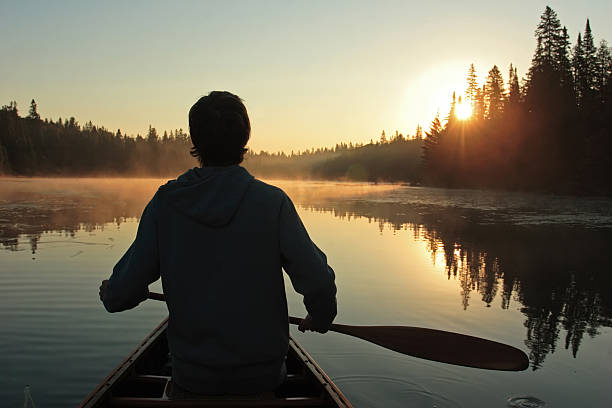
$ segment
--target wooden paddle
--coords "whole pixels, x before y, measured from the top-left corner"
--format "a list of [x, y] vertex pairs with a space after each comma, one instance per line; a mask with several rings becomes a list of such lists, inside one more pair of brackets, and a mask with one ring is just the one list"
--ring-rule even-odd
[[[429, 360], [469, 367], [494, 370], [511, 371], [521, 371], [529, 368], [529, 360], [526, 354], [517, 348], [501, 343], [472, 336], [434, 329], [404, 326], [358, 326], [339, 324], [333, 324], [329, 330], [362, 339], [400, 353]], [[164, 294], [150, 293], [148, 298], [165, 301]], [[289, 320], [291, 324], [299, 325], [302, 319], [297, 317], [289, 316]]]

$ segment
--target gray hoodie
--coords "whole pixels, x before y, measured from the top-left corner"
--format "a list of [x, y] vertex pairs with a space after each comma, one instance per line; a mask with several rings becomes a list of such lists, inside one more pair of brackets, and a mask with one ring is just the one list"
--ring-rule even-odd
[[160, 188], [143, 211], [135, 241], [114, 268], [104, 296], [104, 304], [109, 313], [131, 309], [147, 298], [149, 284], [161, 277], [169, 313], [168, 341], [173, 360], [173, 381], [186, 390], [206, 394], [253, 393], [272, 389], [279, 385], [288, 347], [288, 325], [287, 306], [281, 267], [286, 271], [296, 291], [304, 296], [304, 304], [317, 326], [328, 327], [336, 314], [334, 272], [327, 264], [326, 256], [310, 239], [289, 197], [280, 189], [255, 179], [241, 166], [193, 168]]

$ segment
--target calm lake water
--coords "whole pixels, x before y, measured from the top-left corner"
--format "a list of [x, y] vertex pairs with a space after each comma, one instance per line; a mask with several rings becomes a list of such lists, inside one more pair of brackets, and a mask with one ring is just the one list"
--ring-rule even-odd
[[[339, 313], [336, 322], [351, 324], [393, 324], [428, 327], [474, 335], [510, 344], [529, 353], [532, 368], [523, 372], [498, 372], [453, 366], [409, 357], [339, 334], [303, 334], [291, 331], [357, 407], [505, 407], [523, 397], [536, 397], [550, 407], [612, 407], [609, 385], [612, 368], [612, 200], [352, 183], [274, 181], [292, 197], [313, 240], [324, 250], [337, 275]], [[162, 180], [140, 179], [0, 179], [0, 367], [0, 406], [24, 406], [24, 386], [28, 385], [36, 407], [76, 406], [167, 314], [164, 303], [148, 301], [131, 311], [110, 315], [98, 301], [98, 286], [134, 238], [140, 213]], [[305, 312], [300, 299], [286, 280], [290, 313], [301, 317]], [[150, 290], [161, 291], [159, 282]]]

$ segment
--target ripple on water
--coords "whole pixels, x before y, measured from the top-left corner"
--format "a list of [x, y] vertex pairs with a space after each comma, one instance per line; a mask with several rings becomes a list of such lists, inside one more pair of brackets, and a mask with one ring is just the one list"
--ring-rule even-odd
[[545, 402], [535, 397], [529, 396], [518, 396], [516, 397], [512, 397], [508, 398], [507, 403], [508, 406], [514, 408], [539, 408], [545, 406]]
[[[410, 407], [455, 408], [462, 407], [459, 403], [451, 400], [444, 396], [430, 391], [418, 383], [402, 379], [382, 376], [363, 375], [335, 376], [333, 381], [348, 395], [352, 403], [356, 406], [370, 406], [374, 407], [381, 406], [381, 400], [386, 408], [399, 407]], [[392, 400], [388, 397], [392, 395]]]

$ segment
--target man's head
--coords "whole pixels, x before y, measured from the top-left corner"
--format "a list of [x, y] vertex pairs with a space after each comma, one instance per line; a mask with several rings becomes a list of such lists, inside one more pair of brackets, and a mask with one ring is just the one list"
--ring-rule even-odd
[[227, 166], [241, 163], [246, 152], [245, 146], [250, 138], [250, 123], [246, 109], [240, 98], [234, 94], [224, 91], [213, 91], [201, 98], [193, 105], [189, 112], [189, 122], [190, 134], [193, 145], [191, 155], [197, 158], [202, 166]]

